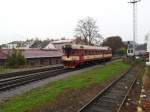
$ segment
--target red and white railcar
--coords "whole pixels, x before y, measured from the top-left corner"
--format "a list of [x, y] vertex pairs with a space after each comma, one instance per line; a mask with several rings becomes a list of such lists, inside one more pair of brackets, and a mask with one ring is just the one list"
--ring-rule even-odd
[[74, 44], [70, 45], [65, 45], [63, 48], [63, 50], [64, 54], [62, 58], [64, 66], [67, 68], [74, 68], [79, 65], [83, 64], [87, 62], [102, 61], [106, 61], [111, 60], [112, 56], [112, 53], [111, 48], [107, 47], [99, 47], [95, 46], [81, 45]]

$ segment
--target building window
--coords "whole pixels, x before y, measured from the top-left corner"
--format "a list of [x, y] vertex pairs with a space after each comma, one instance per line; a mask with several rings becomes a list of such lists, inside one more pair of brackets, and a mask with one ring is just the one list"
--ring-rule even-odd
[[130, 50], [128, 50], [128, 53], [130, 53]]

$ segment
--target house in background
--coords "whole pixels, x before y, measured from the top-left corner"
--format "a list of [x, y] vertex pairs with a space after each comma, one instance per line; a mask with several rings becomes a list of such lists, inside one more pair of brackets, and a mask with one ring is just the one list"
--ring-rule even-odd
[[[139, 44], [135, 43], [135, 55], [138, 56], [142, 56], [146, 54], [146, 43], [142, 44]], [[134, 56], [134, 50], [133, 45], [133, 41], [127, 41], [123, 43], [127, 46], [127, 56]]]
[[[26, 58], [27, 62], [28, 65], [37, 66], [42, 66], [49, 65], [60, 64], [62, 63], [61, 56], [62, 58], [62, 53], [59, 51], [55, 49], [51, 50], [53, 49], [49, 50], [35, 49], [19, 49], [24, 57]], [[6, 64], [7, 59], [8, 55], [10, 55], [12, 51], [12, 49], [1, 49], [0, 52], [0, 65], [2, 66]]]
[[50, 43], [42, 49], [46, 50], [50, 49], [49, 50], [51, 49], [56, 50], [56, 47], [51, 43]]
[[63, 45], [64, 46], [68, 44], [80, 44], [85, 45], [86, 44], [84, 40], [82, 39], [80, 38], [82, 37], [78, 37], [75, 39], [68, 39], [58, 40], [50, 42], [51, 43], [55, 46], [54, 47], [62, 52]]
[[46, 47], [50, 42], [49, 40], [42, 41], [40, 40], [34, 40], [33, 43], [29, 48], [37, 48], [42, 49]]
[[50, 42], [54, 45], [55, 48], [61, 51], [62, 51], [63, 46], [65, 46], [67, 44], [73, 44], [74, 42], [74, 40], [72, 40], [66, 39], [68, 40], [58, 40]]
[[142, 56], [146, 54], [147, 53], [146, 48], [147, 44], [145, 42], [144, 44], [140, 44], [136, 46], [135, 55]]
[[0, 49], [0, 66], [4, 66], [6, 62], [7, 58], [8, 55], [4, 52], [3, 53], [2, 49]]
[[42, 41], [37, 39], [38, 40], [24, 41], [14, 41], [10, 43], [1, 45], [0, 54], [0, 64], [1, 66], [6, 64], [6, 61], [9, 54], [11, 54], [13, 48], [19, 49], [24, 57], [26, 58], [29, 65], [38, 66], [46, 65], [61, 64], [62, 62], [63, 49], [61, 48], [67, 44], [84, 44], [84, 42], [81, 38], [78, 38], [74, 39], [65, 39], [57, 40], [53, 41], [47, 40]]
[[15, 48], [16, 50], [16, 48], [23, 49], [29, 49], [30, 47], [34, 42], [35, 41], [14, 41], [6, 44], [2, 44], [1, 47], [1, 49], [11, 49]]

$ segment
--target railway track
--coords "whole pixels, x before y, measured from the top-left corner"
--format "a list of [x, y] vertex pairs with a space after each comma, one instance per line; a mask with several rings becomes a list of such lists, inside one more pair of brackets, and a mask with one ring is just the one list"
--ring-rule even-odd
[[80, 109], [79, 108], [78, 112], [119, 112], [122, 106], [123, 105], [126, 98], [133, 85], [136, 81], [138, 72], [139, 70], [136, 69], [136, 67], [130, 69], [128, 69], [130, 70], [120, 76], [118, 79], [114, 81], [103, 90], [97, 94], [94, 98]]
[[24, 75], [23, 76], [19, 76], [10, 78], [7, 78], [0, 80], [0, 92], [3, 91], [5, 91], [12, 88], [22, 85], [35, 81], [43, 79], [50, 77], [51, 77], [64, 73], [71, 71], [71, 70], [63, 68], [58, 68], [60, 69], [51, 70], [43, 72], [36, 73]]
[[49, 67], [35, 68], [28, 70], [17, 71], [8, 73], [4, 73], [0, 74], [0, 80], [5, 78], [9, 78], [13, 77], [26, 75], [29, 74], [41, 72], [52, 70], [59, 69], [59, 68], [63, 68], [63, 65], [56, 65], [58, 66]]
[[[65, 73], [73, 71], [82, 69], [86, 67], [93, 66], [95, 65], [91, 64], [93, 65], [89, 64], [90, 65], [86, 65], [86, 66], [75, 69], [67, 69], [61, 66], [51, 68], [42, 70], [39, 70], [43, 72], [33, 71], [27, 71], [22, 73], [22, 72], [17, 73], [16, 75], [13, 73], [6, 76], [3, 76], [3, 79], [1, 76], [0, 81], [0, 92], [8, 90], [12, 88], [27, 84], [28, 83], [35, 81], [36, 81], [47, 78], [59, 75], [63, 73]], [[113, 61], [119, 59], [117, 58], [118, 59], [113, 59]], [[107, 63], [109, 63], [108, 61]]]

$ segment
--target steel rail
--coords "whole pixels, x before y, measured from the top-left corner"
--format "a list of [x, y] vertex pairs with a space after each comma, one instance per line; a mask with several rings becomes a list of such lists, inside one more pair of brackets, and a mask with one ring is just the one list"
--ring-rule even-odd
[[56, 69], [63, 68], [63, 65], [59, 65], [57, 66], [49, 67], [35, 68], [27, 70], [16, 71], [7, 73], [4, 73], [0, 74], [0, 80], [2, 80], [6, 78], [10, 78], [18, 76], [23, 76], [24, 75], [36, 73], [41, 72], [52, 70]]
[[[120, 85], [123, 85], [125, 84], [120, 82], [120, 84], [119, 86], [119, 81], [123, 80], [123, 79], [126, 75], [131, 73], [133, 70], [133, 68], [130, 68], [128, 71], [123, 73], [119, 78], [115, 80], [106, 87], [95, 96], [87, 103], [81, 108], [76, 112], [119, 112], [122, 106], [123, 105], [126, 98], [132, 87], [136, 81], [137, 77], [137, 75], [134, 77], [130, 77], [133, 79], [129, 79], [133, 81], [129, 83], [131, 84], [127, 86], [129, 86], [127, 91], [125, 91], [125, 93], [120, 90], [120, 91], [117, 91], [116, 89], [113, 91], [113, 86], [117, 88], [117, 87], [119, 88]], [[125, 96], [118, 97], [119, 101], [118, 99], [117, 101], [117, 97], [114, 101], [115, 94], [113, 94], [113, 92], [116, 93], [116, 94], [120, 92], [120, 95], [124, 95]], [[107, 103], [113, 105], [106, 105]], [[115, 103], [118, 102], [119, 102], [119, 104]], [[118, 85], [115, 84], [117, 84], [118, 82]]]
[[117, 111], [117, 112], [121, 112], [120, 111], [122, 107], [125, 102], [125, 101], [131, 90], [133, 86], [136, 82], [137, 80], [138, 74], [136, 74], [136, 76], [128, 90], [123, 100], [122, 101], [122, 102], [119, 107]]
[[[65, 73], [78, 70], [85, 68], [86, 67], [93, 66], [95, 65], [88, 65], [90, 66], [86, 66], [81, 68], [73, 69], [69, 69], [58, 67], [53, 67], [56, 69], [52, 69], [48, 71], [41, 72], [29, 74], [16, 76], [15, 77], [5, 78], [0, 80], [0, 92], [5, 91], [12, 88], [26, 84], [31, 82], [36, 81], [47, 78], [55, 76], [60, 75], [63, 73]], [[112, 59], [112, 61], [118, 60], [118, 58], [116, 59]], [[107, 63], [109, 63], [108, 61]]]
[[47, 72], [42, 73], [30, 74], [31, 75], [24, 76], [20, 78], [14, 79], [4, 82], [0, 83], [0, 91], [4, 91], [12, 88], [15, 87], [29, 83], [35, 81], [43, 79], [50, 77], [51, 77], [64, 73], [71, 71], [72, 70], [64, 69], [58, 69], [60, 70], [55, 70]]

